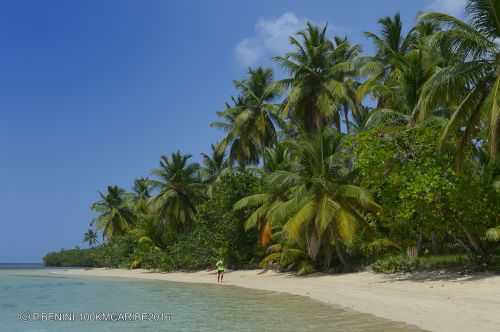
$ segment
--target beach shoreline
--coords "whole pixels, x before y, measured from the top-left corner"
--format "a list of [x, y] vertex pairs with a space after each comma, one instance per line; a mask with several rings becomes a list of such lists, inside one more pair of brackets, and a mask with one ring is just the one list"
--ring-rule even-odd
[[[366, 313], [390, 320], [404, 322], [426, 330], [439, 332], [500, 331], [500, 276], [485, 274], [463, 275], [445, 272], [420, 273], [414, 274], [387, 275], [364, 272], [337, 275], [317, 274], [301, 277], [288, 273], [278, 273], [273, 271], [255, 270], [226, 271], [224, 284], [239, 287], [300, 295], [332, 305], [339, 306], [359, 312]], [[133, 270], [98, 268], [85, 269], [63, 269], [56, 273], [75, 276], [130, 278], [188, 283], [217, 284], [216, 271], [180, 272], [155, 272], [141, 269]]]

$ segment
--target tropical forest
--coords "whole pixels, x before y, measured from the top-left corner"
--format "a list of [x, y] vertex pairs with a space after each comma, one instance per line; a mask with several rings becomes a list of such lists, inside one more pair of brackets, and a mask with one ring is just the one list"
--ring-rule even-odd
[[262, 67], [248, 68], [246, 76], [234, 79], [234, 95], [217, 110], [218, 121], [208, 124], [220, 133], [220, 139], [200, 158], [191, 156], [188, 151], [172, 151], [160, 157], [152, 172], [130, 180], [130, 190], [111, 184], [99, 193], [91, 207], [95, 215], [82, 239], [86, 246], [49, 253], [43, 258], [46, 266], [71, 266], [139, 268], [166, 271], [212, 269], [221, 258], [229, 269], [263, 268], [307, 274], [314, 272], [350, 272], [370, 268], [378, 272], [412, 271], [421, 269], [500, 270], [500, 1], [469, 0], [464, 20], [443, 13], [427, 12], [419, 15], [413, 27], [404, 26], [399, 14], [378, 19], [378, 31], [364, 32], [375, 51], [369, 55], [347, 37], [334, 35], [326, 25], [308, 24], [289, 38], [291, 52], [273, 57], [274, 69]]

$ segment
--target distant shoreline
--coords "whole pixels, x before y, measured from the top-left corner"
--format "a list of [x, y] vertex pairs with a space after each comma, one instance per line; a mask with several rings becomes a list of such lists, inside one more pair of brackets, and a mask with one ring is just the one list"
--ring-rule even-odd
[[42, 263], [0, 263], [0, 269], [5, 269], [14, 268], [18, 269], [21, 268], [25, 268], [29, 269], [34, 268], [45, 268], [44, 264]]
[[[304, 277], [297, 277], [291, 274], [258, 270], [228, 271], [224, 284], [240, 287], [288, 293], [312, 298], [328, 304], [337, 305], [360, 312], [367, 313], [390, 320], [404, 322], [429, 331], [450, 332], [466, 332], [473, 331], [492, 332], [500, 330], [500, 316], [498, 312], [500, 305], [500, 276], [485, 274], [466, 276], [438, 272], [407, 275], [384, 275], [367, 272], [339, 275], [316, 274]], [[162, 273], [143, 270], [106, 269], [102, 268], [76, 269], [62, 269], [56, 273], [75, 276], [134, 278], [152, 280], [162, 280], [175, 282], [217, 284], [215, 273], [211, 271]]]

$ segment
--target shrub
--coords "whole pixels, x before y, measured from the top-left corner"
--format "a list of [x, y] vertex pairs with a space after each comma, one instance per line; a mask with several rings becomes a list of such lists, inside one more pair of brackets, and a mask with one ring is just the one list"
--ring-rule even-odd
[[470, 264], [470, 260], [464, 255], [453, 255], [433, 256], [411, 257], [404, 255], [397, 256], [389, 256], [378, 260], [371, 266], [375, 272], [387, 273], [406, 272], [411, 272], [419, 270], [448, 269], [461, 268], [466, 267]]
[[417, 270], [419, 262], [418, 258], [410, 257], [401, 255], [399, 256], [389, 256], [378, 260], [371, 266], [375, 272], [387, 273], [406, 272], [411, 272]]

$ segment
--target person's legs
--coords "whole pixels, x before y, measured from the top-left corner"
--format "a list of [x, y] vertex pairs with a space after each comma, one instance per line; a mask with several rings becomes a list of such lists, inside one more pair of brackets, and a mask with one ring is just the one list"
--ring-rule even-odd
[[224, 275], [224, 271], [221, 271], [221, 277], [220, 282], [222, 283]]
[[220, 282], [221, 272], [222, 271], [217, 271], [217, 278], [218, 284]]

